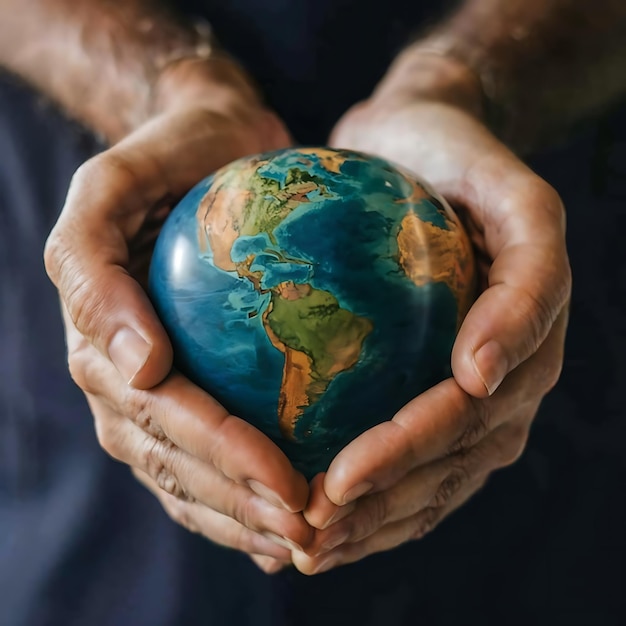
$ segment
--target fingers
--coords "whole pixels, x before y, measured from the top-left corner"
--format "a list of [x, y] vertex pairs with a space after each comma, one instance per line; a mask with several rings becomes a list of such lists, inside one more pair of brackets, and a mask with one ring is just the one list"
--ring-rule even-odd
[[156, 496], [167, 513], [175, 522], [193, 532], [200, 533], [215, 543], [250, 554], [263, 556], [267, 559], [275, 559], [281, 562], [290, 560], [290, 551], [258, 533], [252, 531], [230, 518], [214, 511], [197, 503], [185, 502], [165, 492], [146, 474], [138, 470], [134, 470], [135, 477]]
[[528, 436], [529, 424], [527, 420], [505, 423], [472, 448], [415, 469], [390, 488], [362, 498], [355, 503], [354, 511], [342, 520], [331, 525], [317, 535], [313, 544], [305, 551], [309, 554], [317, 555], [342, 544], [362, 541], [383, 527], [413, 517], [428, 507], [440, 508], [446, 506], [459, 490], [464, 489], [466, 484], [514, 462], [523, 450]]
[[565, 332], [567, 324], [567, 310], [563, 308], [548, 336], [536, 353], [512, 372], [496, 392], [489, 398], [477, 399], [464, 392], [454, 379], [449, 379], [426, 391], [401, 409], [391, 421], [382, 423], [366, 432], [348, 445], [332, 462], [324, 481], [325, 492], [330, 500], [340, 506], [367, 492], [376, 492], [394, 484], [414, 468], [470, 448], [492, 431], [507, 422], [521, 420], [531, 422], [544, 395], [555, 384], [561, 370]]
[[409, 541], [421, 539], [430, 532], [448, 515], [461, 506], [477, 491], [482, 487], [487, 478], [483, 476], [465, 484], [444, 506], [428, 506], [412, 516], [384, 526], [360, 541], [349, 543], [344, 543], [328, 553], [312, 556], [302, 552], [296, 552], [292, 553], [293, 564], [301, 573], [309, 575], [322, 573], [336, 567], [358, 561], [374, 553], [391, 550]]
[[344, 448], [332, 462], [325, 477], [324, 488], [329, 499], [337, 505], [344, 505], [368, 493], [385, 489], [394, 484], [413, 469], [448, 455], [454, 442], [459, 440], [469, 427], [482, 429], [485, 422], [484, 405], [474, 401], [451, 378], [424, 392], [401, 409], [391, 421], [384, 422], [367, 431]]
[[69, 324], [67, 330], [70, 371], [80, 387], [106, 405], [112, 412], [126, 417], [144, 432], [157, 439], [170, 441], [174, 446], [218, 471], [235, 483], [246, 486], [276, 506], [291, 512], [300, 511], [305, 507], [308, 497], [308, 486], [304, 477], [296, 471], [281, 451], [262, 433], [244, 421], [231, 415], [211, 397], [179, 374], [170, 375], [160, 386], [150, 390], [138, 390], [125, 385], [113, 366]]
[[149, 475], [159, 488], [175, 497], [200, 504], [238, 521], [244, 526], [261, 534], [281, 545], [294, 549], [301, 549], [309, 544], [312, 537], [311, 529], [302, 516], [274, 506], [245, 486], [234, 483], [213, 467], [179, 449], [170, 440], [149, 435], [124, 417], [117, 415], [96, 398], [91, 397], [90, 404], [96, 420], [96, 429], [99, 441], [103, 448], [115, 458]]
[[470, 310], [461, 328], [453, 350], [452, 365], [454, 376], [464, 390], [477, 397], [492, 395], [506, 375], [533, 354], [543, 342], [569, 298], [571, 287], [571, 275], [565, 244], [565, 223], [562, 203], [554, 190], [510, 156], [506, 159], [492, 157], [479, 160], [467, 171], [464, 184], [470, 189], [465, 198], [472, 219], [480, 225], [483, 234], [485, 251], [493, 261], [488, 276], [488, 286]]

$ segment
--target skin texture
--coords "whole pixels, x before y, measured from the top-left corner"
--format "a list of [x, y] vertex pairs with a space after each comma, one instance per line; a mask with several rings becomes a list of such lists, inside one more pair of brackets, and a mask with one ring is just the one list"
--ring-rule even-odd
[[[578, 122], [603, 110], [626, 93], [626, 75], [623, 68], [626, 55], [626, 5], [620, 0], [603, 0], [593, 3], [582, 0], [467, 0], [460, 3], [451, 17], [404, 51], [395, 67], [405, 72], [413, 58], [420, 67], [419, 52], [430, 51], [457, 60], [474, 71], [480, 79], [486, 97], [488, 126], [507, 144], [522, 153], [561, 136]], [[415, 81], [418, 92], [423, 85]]]
[[[326, 473], [308, 485], [270, 441], [175, 372], [171, 373], [172, 349], [142, 289], [152, 245], [171, 203], [203, 176], [239, 156], [288, 145], [291, 139], [279, 120], [264, 108], [245, 72], [225, 57], [198, 58], [196, 32], [148, 1], [31, 0], [29, 10], [15, 0], [0, 0], [0, 63], [38, 87], [115, 145], [81, 167], [74, 177], [63, 212], [46, 246], [46, 266], [64, 305], [71, 374], [90, 402], [101, 447], [129, 466], [176, 521], [212, 540], [249, 553], [266, 572], [276, 572], [289, 562], [306, 574], [321, 572], [423, 536], [481, 487], [491, 472], [515, 461], [523, 450], [538, 405], [559, 377], [571, 280], [564, 240], [564, 211], [556, 192], [531, 172], [491, 131], [524, 150], [516, 120], [525, 112], [525, 137], [538, 137], [546, 127], [557, 131], [611, 102], [624, 88], [624, 77], [606, 87], [589, 83], [593, 96], [569, 99], [558, 122], [549, 113], [562, 94], [575, 95], [577, 77], [613, 76], [620, 50], [617, 41], [626, 11], [616, 2], [521, 0], [467, 0], [449, 21], [402, 53], [372, 96], [345, 113], [329, 142], [386, 156], [427, 178], [458, 207], [478, 253], [483, 291], [463, 324], [453, 352], [453, 377], [414, 399], [391, 420], [367, 432], [342, 451]], [[557, 34], [561, 45], [600, 45], [602, 54], [575, 56], [580, 65], [569, 70], [548, 44]], [[525, 95], [540, 79], [529, 70], [536, 67], [552, 89], [534, 90], [531, 105]], [[131, 26], [147, 19], [151, 26], [146, 32]], [[586, 19], [585, 38], [581, 44], [579, 20]], [[529, 34], [519, 39], [521, 23]], [[175, 59], [155, 64], [152, 59]]]
[[[196, 27], [168, 9], [166, 3], [153, 0], [127, 0], [120, 2], [100, 0], [0, 0], [0, 65], [19, 76], [54, 100], [72, 116], [114, 144], [170, 104], [171, 91], [159, 84], [167, 79], [177, 60], [202, 57], [196, 68], [198, 80], [176, 81], [176, 87], [187, 89], [174, 95], [182, 103], [191, 95], [197, 97], [202, 92], [206, 101], [229, 97], [226, 86], [235, 88], [244, 98], [256, 99], [257, 95], [245, 73], [222, 54], [211, 36], [208, 26]], [[211, 57], [211, 63], [201, 63], [205, 57]]]

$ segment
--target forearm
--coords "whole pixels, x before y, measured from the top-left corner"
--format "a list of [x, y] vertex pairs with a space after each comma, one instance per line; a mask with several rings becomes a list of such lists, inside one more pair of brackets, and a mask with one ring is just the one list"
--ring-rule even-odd
[[126, 0], [122, 2], [100, 0], [0, 0], [0, 65], [18, 75], [56, 101], [71, 115], [112, 141], [120, 138], [150, 117], [163, 99], [176, 97], [172, 92], [157, 94], [156, 85], [168, 80], [163, 74], [183, 59], [196, 59], [198, 64], [211, 58], [210, 68], [193, 68], [192, 72], [211, 72], [218, 83], [247, 87], [243, 74], [238, 75], [220, 66], [224, 59], [215, 60], [210, 38], [166, 9], [162, 3], [151, 0]]
[[412, 56], [431, 52], [451, 57], [468, 65], [479, 78], [487, 99], [490, 122], [497, 133], [514, 146], [523, 150], [563, 131], [573, 124], [605, 108], [626, 93], [626, 2], [620, 0], [466, 0], [450, 18], [433, 32], [410, 47], [404, 56], [404, 64]]

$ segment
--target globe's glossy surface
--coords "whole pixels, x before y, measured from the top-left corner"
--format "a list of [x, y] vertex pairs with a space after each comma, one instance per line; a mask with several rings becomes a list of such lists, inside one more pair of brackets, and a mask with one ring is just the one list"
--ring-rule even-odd
[[270, 436], [308, 477], [325, 470], [336, 453], [363, 430], [392, 417], [400, 407], [421, 392], [449, 375], [451, 350], [459, 322], [471, 303], [474, 267], [469, 242], [456, 217], [440, 198], [411, 176], [383, 160], [348, 151], [310, 148], [288, 150], [239, 160], [198, 184], [178, 205], [167, 220], [155, 247], [150, 276], [150, 292], [157, 310], [173, 342], [177, 366], [236, 415], [246, 419]]

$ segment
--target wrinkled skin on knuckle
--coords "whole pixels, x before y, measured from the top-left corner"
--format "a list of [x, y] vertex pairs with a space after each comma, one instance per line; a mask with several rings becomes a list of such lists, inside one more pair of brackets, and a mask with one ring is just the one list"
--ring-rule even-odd
[[[127, 155], [123, 148], [116, 146], [94, 157], [82, 165], [76, 173], [81, 175], [76, 184], [82, 187], [88, 186], [92, 180], [96, 180], [110, 190], [111, 194], [124, 199], [124, 202], [115, 204], [116, 216], [125, 216], [127, 208], [134, 208], [143, 184], [142, 178], [131, 155]], [[145, 168], [147, 164], [154, 167], [154, 162], [146, 155], [142, 155], [141, 164]], [[151, 180], [162, 180], [161, 172], [154, 171]]]
[[459, 465], [456, 469], [453, 469], [440, 485], [430, 504], [430, 507], [436, 509], [445, 506], [448, 502], [461, 488], [468, 478], [465, 472], [464, 472]]
[[442, 517], [442, 513], [440, 508], [429, 507], [429, 508], [423, 510], [412, 519], [411, 529], [409, 537], [409, 540], [419, 540], [434, 530]]
[[175, 468], [179, 454], [178, 448], [170, 440], [159, 440], [148, 436], [144, 445], [141, 454], [141, 466], [163, 491], [179, 499], [189, 499], [176, 476]]
[[363, 500], [358, 509], [358, 514], [355, 520], [351, 522], [353, 536], [351, 540], [356, 541], [360, 540], [370, 535], [375, 532], [385, 524], [389, 514], [389, 502], [385, 496], [385, 492], [367, 497]]
[[125, 385], [123, 388], [123, 394], [120, 399], [121, 401], [120, 411], [146, 433], [159, 441], [164, 441], [168, 438], [165, 433], [153, 416], [155, 410], [153, 397], [149, 391], [137, 390]]
[[108, 302], [114, 301], [113, 287], [101, 284], [96, 279], [84, 277], [78, 269], [71, 269], [64, 272], [59, 289], [73, 323], [80, 332], [88, 337], [97, 337], [101, 332], [107, 320], [106, 314]]
[[461, 434], [452, 444], [448, 450], [448, 455], [453, 456], [464, 451], [469, 449], [489, 433], [491, 417], [490, 412], [491, 404], [483, 399], [477, 398], [464, 394], [464, 405], [460, 412], [465, 416], [466, 426]]
[[[71, 225], [72, 210], [66, 204], [60, 217], [48, 237], [44, 249], [44, 263], [47, 274], [55, 285], [59, 286], [63, 272], [68, 265], [74, 241]], [[91, 162], [98, 157], [94, 158], [82, 164], [76, 171], [72, 177], [69, 188], [68, 197], [71, 193], [84, 186], [85, 182], [91, 178], [94, 166]]]
[[547, 299], [547, 295], [543, 294], [536, 295], [525, 289], [516, 288], [516, 297], [515, 314], [519, 319], [523, 320], [527, 330], [523, 339], [524, 351], [528, 354], [534, 354], [538, 350], [545, 339], [546, 334], [554, 323], [558, 313]]
[[155, 478], [155, 480], [160, 489], [172, 496], [188, 501], [192, 500], [185, 491], [184, 491], [176, 477], [166, 468], [162, 467]]
[[62, 227], [59, 222], [50, 233], [46, 241], [44, 248], [44, 264], [47, 275], [54, 284], [58, 285], [61, 269], [64, 265], [69, 253], [65, 244]]

